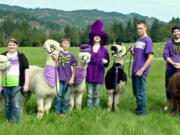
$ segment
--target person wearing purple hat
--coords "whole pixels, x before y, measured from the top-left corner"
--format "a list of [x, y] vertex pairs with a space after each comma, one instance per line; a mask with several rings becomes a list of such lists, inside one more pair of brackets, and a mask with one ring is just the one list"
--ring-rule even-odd
[[164, 48], [163, 57], [166, 62], [166, 65], [165, 80], [166, 96], [167, 100], [167, 104], [164, 108], [165, 111], [169, 109], [168, 108], [170, 104], [171, 93], [170, 92], [168, 89], [168, 87], [169, 81], [173, 74], [177, 72], [180, 72], [180, 27], [176, 25], [172, 27], [171, 32], [173, 36], [173, 38], [167, 41]]
[[101, 87], [102, 87], [104, 81], [104, 77], [105, 67], [107, 67], [109, 64], [109, 57], [108, 50], [102, 45], [106, 45], [106, 44], [108, 40], [108, 35], [103, 30], [103, 22], [100, 20], [96, 20], [91, 26], [91, 31], [89, 34], [89, 44], [91, 45], [90, 52], [91, 56], [91, 60], [88, 65], [87, 70], [86, 83], [87, 81], [87, 107], [98, 107], [100, 102], [99, 96], [100, 96]]

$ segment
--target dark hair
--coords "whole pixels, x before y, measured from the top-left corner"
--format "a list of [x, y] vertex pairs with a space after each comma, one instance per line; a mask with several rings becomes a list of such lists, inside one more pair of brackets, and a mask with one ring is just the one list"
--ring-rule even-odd
[[180, 27], [177, 25], [176, 25], [172, 27], [171, 32], [172, 34], [174, 31], [175, 30], [180, 30]]
[[18, 44], [18, 41], [14, 38], [12, 38], [8, 40], [8, 44], [10, 42], [16, 43], [14, 44]]
[[63, 38], [62, 38], [60, 42], [61, 44], [64, 40], [65, 41], [71, 42], [70, 38], [65, 38], [67, 37]]
[[144, 24], [147, 28], [147, 24], [145, 20], [139, 20], [141, 21], [137, 21], [136, 25], [140, 24]]

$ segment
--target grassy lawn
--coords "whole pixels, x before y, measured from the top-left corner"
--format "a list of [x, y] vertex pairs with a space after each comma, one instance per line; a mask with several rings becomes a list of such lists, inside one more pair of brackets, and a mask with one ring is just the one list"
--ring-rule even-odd
[[[101, 93], [101, 104], [99, 108], [91, 109], [86, 108], [85, 104], [86, 100], [86, 91], [84, 91], [84, 95], [83, 99], [84, 103], [83, 106], [82, 111], [78, 111], [68, 112], [63, 119], [60, 119], [54, 112], [53, 106], [49, 115], [43, 117], [43, 119], [39, 120], [36, 117], [36, 107], [35, 96], [32, 96], [28, 104], [27, 108], [26, 113], [23, 114], [20, 124], [11, 124], [7, 122], [5, 116], [4, 112], [0, 114], [0, 135], [180, 135], [180, 117], [178, 116], [172, 117], [170, 111], [166, 112], [163, 111], [163, 108], [166, 103], [164, 83], [165, 61], [153, 61], [151, 67], [150, 73], [147, 79], [147, 99], [148, 103], [147, 108], [147, 113], [145, 116], [139, 117], [135, 115], [136, 102], [132, 92], [131, 80], [129, 77], [128, 80], [127, 87], [120, 104], [119, 112], [115, 112], [107, 113], [106, 108], [106, 100], [105, 87], [102, 88]], [[29, 48], [19, 48], [19, 50], [25, 53], [28, 58], [31, 65], [35, 65], [44, 66], [46, 54], [43, 48]], [[156, 43], [154, 45], [155, 57], [162, 57], [164, 43]], [[78, 48], [71, 48], [70, 51], [74, 53], [77, 58]], [[125, 70], [127, 74], [128, 64], [130, 63], [125, 63]], [[5, 48], [1, 48], [0, 53], [7, 49]], [[109, 67], [111, 67], [113, 61], [111, 56], [111, 62]], [[110, 45], [106, 47], [110, 50]], [[126, 58], [129, 59], [129, 53]], [[127, 44], [127, 48], [128, 46], [131, 44]]]

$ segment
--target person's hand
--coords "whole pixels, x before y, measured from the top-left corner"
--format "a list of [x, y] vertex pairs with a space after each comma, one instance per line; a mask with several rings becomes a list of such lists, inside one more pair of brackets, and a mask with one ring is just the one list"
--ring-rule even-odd
[[133, 45], [129, 47], [131, 54], [134, 54], [134, 45]]
[[144, 71], [142, 68], [138, 70], [135, 75], [138, 76], [142, 76], [142, 75]]
[[23, 87], [23, 92], [28, 92], [29, 90], [29, 85], [25, 84]]
[[173, 66], [178, 69], [180, 69], [180, 63], [174, 63]]
[[51, 56], [53, 60], [56, 60], [57, 58], [56, 54], [52, 54]]
[[103, 58], [102, 61], [103, 64], [107, 64], [108, 62], [109, 61]]
[[69, 81], [69, 85], [72, 85], [74, 83], [74, 79], [71, 78]]

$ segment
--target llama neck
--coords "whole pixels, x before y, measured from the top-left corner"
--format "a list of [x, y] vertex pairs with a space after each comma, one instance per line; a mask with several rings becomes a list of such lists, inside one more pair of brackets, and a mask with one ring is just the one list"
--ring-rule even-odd
[[87, 68], [87, 64], [83, 63], [80, 63], [79, 61], [78, 66], [82, 69], [86, 69]]
[[125, 57], [115, 57], [115, 58], [114, 62], [117, 63], [122, 64], [120, 65], [124, 65], [125, 59]]
[[52, 59], [51, 55], [48, 55], [46, 61], [46, 65], [54, 66], [55, 68], [56, 64], [56, 61]]

